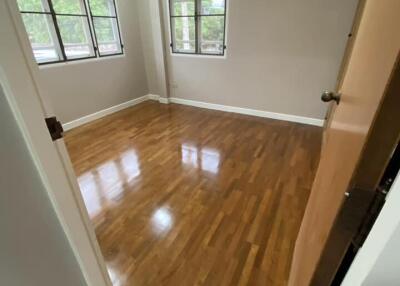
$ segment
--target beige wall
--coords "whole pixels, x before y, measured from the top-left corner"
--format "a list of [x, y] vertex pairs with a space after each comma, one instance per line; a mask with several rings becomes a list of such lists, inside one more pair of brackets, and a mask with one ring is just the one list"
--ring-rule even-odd
[[160, 9], [158, 0], [137, 0], [141, 30], [143, 50], [144, 54], [149, 93], [163, 97], [168, 97], [167, 83], [166, 66], [165, 53], [162, 28]]
[[225, 59], [178, 56], [171, 56], [169, 46], [170, 39], [167, 12], [167, 0], [162, 0], [165, 19], [165, 36], [167, 47], [167, 59], [171, 91], [171, 96], [181, 98], [213, 103], [323, 119], [327, 107], [319, 100], [321, 91], [334, 88], [337, 75], [355, 11], [357, 0], [253, 0], [249, 1], [237, 0], [229, 0], [227, 42], [227, 55]]
[[227, 58], [213, 58], [178, 56], [171, 56], [169, 45], [170, 41], [167, 8], [167, 0], [119, 0], [117, 2], [126, 54], [122, 57], [117, 57], [41, 67], [37, 73], [42, 95], [48, 101], [61, 121], [65, 123], [150, 93], [164, 97], [168, 96], [226, 105], [315, 118], [324, 118], [326, 107], [319, 99], [322, 90], [333, 89], [354, 13], [357, 0], [306, 0], [302, 1], [290, 0], [254, 0], [250, 1], [228, 0]]
[[53, 108], [55, 113], [62, 122], [65, 123], [107, 108], [114, 106], [149, 93], [146, 75], [139, 21], [139, 13], [136, 1], [130, 0], [119, 0], [117, 3], [122, 37], [125, 49], [125, 55], [121, 57], [119, 56], [85, 61], [78, 61], [73, 63], [53, 65], [49, 65], [45, 67], [40, 67], [38, 79], [43, 98], [48, 99]]

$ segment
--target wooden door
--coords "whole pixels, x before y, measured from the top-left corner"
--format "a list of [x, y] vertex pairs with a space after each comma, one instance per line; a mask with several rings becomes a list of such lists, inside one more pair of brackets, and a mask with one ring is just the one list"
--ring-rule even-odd
[[[345, 74], [345, 72], [347, 69], [351, 54], [354, 46], [354, 42], [356, 34], [357, 34], [363, 10], [365, 6], [366, 0], [359, 0], [353, 21], [352, 27], [350, 32], [349, 32], [345, 50], [338, 75], [335, 87], [335, 91], [338, 92], [341, 88]], [[323, 128], [324, 128], [323, 137], [323, 145], [326, 140], [326, 132], [330, 125], [332, 117], [337, 105], [333, 102], [329, 104], [328, 109], [326, 113], [326, 119]]]
[[346, 198], [349, 185], [358, 163], [368, 135], [396, 62], [400, 45], [400, 34], [398, 30], [400, 26], [400, 18], [397, 13], [400, 9], [400, 0], [367, 0], [364, 9], [357, 34], [340, 89], [341, 99], [331, 116], [329, 125], [326, 130], [326, 139], [319, 166], [296, 244], [289, 282], [290, 286], [305, 286], [310, 284], [320, 257], [339, 210]]

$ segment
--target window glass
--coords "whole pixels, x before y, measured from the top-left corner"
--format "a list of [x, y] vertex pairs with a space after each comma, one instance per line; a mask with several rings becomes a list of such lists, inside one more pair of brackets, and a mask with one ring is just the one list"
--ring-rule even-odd
[[173, 29], [174, 45], [173, 49], [180, 52], [189, 53], [194, 53], [196, 49], [195, 32], [195, 17], [177, 17], [172, 19], [173, 23], [172, 24]]
[[42, 0], [19, 0], [17, 1], [20, 12], [21, 11], [25, 11], [38, 12], [48, 11], [43, 5], [43, 4]]
[[122, 52], [119, 38], [118, 27], [117, 23], [115, 18], [94, 18], [93, 21], [97, 39], [99, 51], [101, 55], [106, 55], [120, 53]]
[[94, 56], [94, 52], [91, 40], [89, 40], [89, 35], [90, 33], [88, 25], [87, 18], [78, 16], [57, 16], [57, 20], [66, 55], [68, 59], [72, 59], [89, 57]]
[[225, 18], [226, 0], [170, 0], [170, 5], [171, 43], [172, 53], [186, 53], [210, 55], [224, 55], [225, 51]]
[[58, 52], [52, 35], [55, 35], [54, 28], [52, 26], [52, 22], [51, 15], [41, 14], [23, 14], [22, 17], [26, 30], [35, 58], [37, 62], [42, 63], [56, 61], [60, 61], [60, 56]]
[[201, 19], [201, 53], [210, 54], [223, 54], [224, 38], [224, 16], [202, 16]]
[[172, 1], [172, 5], [171, 9], [173, 17], [174, 16], [194, 16], [195, 14], [195, 0], [170, 0]]
[[114, 3], [112, 0], [90, 0], [90, 8], [93, 16], [115, 16], [115, 12]]
[[[89, 6], [87, 6], [85, 0], [17, 0], [18, 4], [25, 27], [36, 61], [40, 64], [96, 57], [104, 55], [123, 54], [123, 46], [121, 42], [118, 20], [116, 13], [116, 9], [114, 0], [89, 0]], [[97, 46], [96, 50], [94, 42]]]
[[86, 13], [86, 12], [83, 6], [84, 5], [81, 0], [52, 0], [53, 6], [54, 9], [57, 14], [76, 14], [81, 15]]
[[225, 12], [225, 0], [201, 0], [201, 13], [202, 15], [219, 14], [224, 14]]

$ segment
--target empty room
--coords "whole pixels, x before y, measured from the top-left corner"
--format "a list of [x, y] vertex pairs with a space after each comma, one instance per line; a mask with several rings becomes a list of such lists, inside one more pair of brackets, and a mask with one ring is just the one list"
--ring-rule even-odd
[[66, 286], [219, 285], [316, 286], [400, 285], [400, 217], [398, 211], [400, 203], [400, 76], [399, 53], [400, 1], [393, 0], [2, 0], [0, 6], [0, 286]]

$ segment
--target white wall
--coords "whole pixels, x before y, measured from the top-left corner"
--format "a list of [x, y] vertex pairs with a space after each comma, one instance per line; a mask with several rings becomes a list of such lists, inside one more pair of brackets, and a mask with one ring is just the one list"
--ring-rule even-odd
[[400, 201], [400, 173], [396, 179], [392, 187], [386, 202], [368, 237], [363, 246], [357, 255], [344, 280], [341, 286], [356, 286], [360, 285], [367, 286], [383, 285], [388, 286], [395, 286], [400, 285], [400, 215], [399, 211]]
[[48, 100], [58, 118], [64, 123], [125, 102], [149, 93], [147, 82], [139, 21], [139, 13], [136, 0], [117, 0], [120, 25], [125, 52], [124, 56], [109, 57], [100, 59], [73, 62], [65, 64], [48, 65], [39, 69], [38, 76], [39, 85], [42, 96]]
[[250, 1], [236, 0], [228, 0], [227, 59], [177, 56], [171, 56], [169, 47], [168, 0], [162, 0], [165, 18], [164, 29], [167, 49], [167, 58], [170, 86], [178, 86], [171, 89], [171, 96], [181, 98], [207, 102], [315, 118], [323, 118], [327, 107], [319, 100], [322, 90], [334, 88], [339, 68], [357, 4], [357, 0], [254, 0]]
[[376, 261], [370, 273], [369, 273], [364, 281], [364, 286], [372, 286], [379, 285], [392, 286], [396, 286], [400, 285], [400, 273], [399, 269], [400, 265], [400, 222], [396, 227], [395, 231], [390, 237], [390, 239]]
[[0, 145], [0, 222], [1, 229], [0, 242], [0, 285], [15, 286], [27, 285], [34, 286], [55, 286], [87, 285], [80, 268], [55, 212], [23, 137], [0, 85], [0, 130], [1, 134]]

